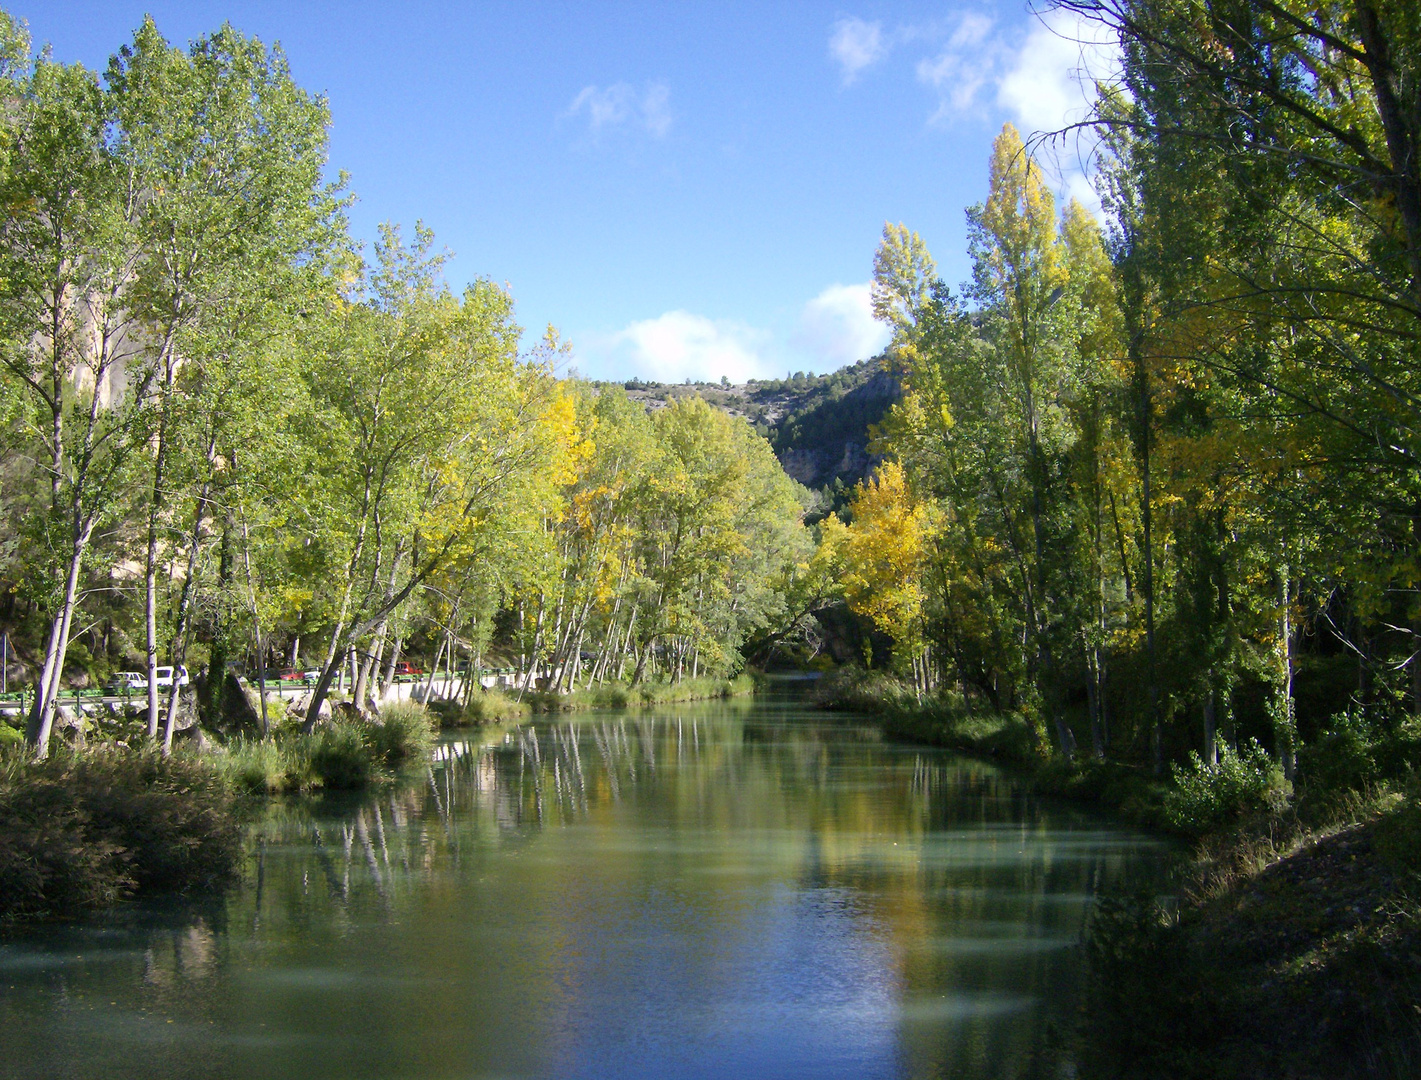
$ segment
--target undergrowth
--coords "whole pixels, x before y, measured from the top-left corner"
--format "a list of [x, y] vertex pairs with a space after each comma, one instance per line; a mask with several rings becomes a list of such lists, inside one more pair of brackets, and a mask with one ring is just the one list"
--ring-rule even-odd
[[217, 759], [220, 770], [240, 789], [252, 793], [305, 792], [315, 790], [359, 790], [390, 778], [401, 766], [426, 754], [435, 739], [435, 724], [431, 713], [421, 704], [406, 702], [388, 704], [375, 719], [354, 718], [332, 721], [308, 735], [297, 731], [278, 731], [269, 739], [238, 739], [229, 744], [226, 754]]
[[77, 752], [58, 746], [47, 760], [36, 763], [24, 748], [7, 749], [0, 757], [0, 919], [10, 920], [50, 916], [71, 916], [128, 898], [139, 891], [181, 891], [218, 887], [235, 879], [240, 853], [240, 826], [234, 810], [234, 787], [211, 761], [181, 751], [166, 758], [156, 751], [99, 747]]

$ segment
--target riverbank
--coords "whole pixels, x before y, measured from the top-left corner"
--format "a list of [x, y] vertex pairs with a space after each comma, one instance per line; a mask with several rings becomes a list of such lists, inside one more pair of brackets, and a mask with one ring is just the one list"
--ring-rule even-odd
[[35, 762], [21, 741], [0, 748], [0, 922], [76, 916], [146, 893], [219, 890], [238, 878], [241, 824], [250, 801], [274, 795], [365, 790], [394, 780], [408, 765], [426, 759], [440, 728], [494, 724], [525, 719], [530, 713], [637, 707], [733, 697], [755, 692], [755, 679], [745, 674], [734, 679], [690, 678], [679, 683], [605, 686], [568, 695], [534, 694], [522, 699], [496, 691], [480, 693], [470, 707], [456, 711], [404, 701], [387, 704], [375, 718], [343, 710], [308, 735], [283, 718], [268, 738], [237, 736], [222, 744], [206, 738], [188, 740], [169, 757], [121, 742], [99, 741], [79, 748], [56, 744], [48, 761]]
[[1363, 819], [1340, 829], [1297, 837], [1286, 854], [1261, 850], [1236, 872], [1219, 877], [1204, 857], [1176, 914], [1167, 916], [1151, 896], [1116, 896], [1099, 902], [1084, 942], [1089, 968], [1078, 1053], [1083, 1077], [1187, 1080], [1243, 1080], [1258, 1077], [1289, 1077], [1298, 1080], [1402, 1079], [1421, 1073], [1421, 805], [1398, 795], [1374, 807]]
[[532, 713], [556, 713], [597, 709], [636, 708], [699, 701], [717, 700], [749, 695], [757, 691], [757, 681], [753, 675], [742, 674], [729, 679], [709, 677], [688, 678], [675, 682], [644, 683], [634, 686], [623, 683], [606, 683], [564, 694], [546, 691], [535, 691], [520, 695], [504, 690], [491, 690], [475, 695], [467, 707], [457, 710], [434, 707], [441, 715], [445, 727], [520, 719]]
[[1123, 822], [1180, 836], [1194, 844], [1180, 871], [1180, 897], [1168, 908], [1150, 893], [1103, 897], [1084, 936], [1088, 992], [1077, 1037], [1067, 1053], [1087, 1077], [1177, 1080], [1286, 1076], [1306, 1080], [1421, 1076], [1421, 791], [1414, 777], [1421, 735], [1413, 723], [1370, 745], [1338, 738], [1303, 751], [1301, 762], [1311, 780], [1296, 792], [1257, 745], [1223, 753], [1217, 767], [1196, 762], [1158, 779], [1128, 764], [1043, 756], [1044, 735], [1022, 715], [975, 716], [949, 700], [921, 700], [892, 678], [856, 673], [825, 682], [817, 696], [822, 707], [875, 714], [889, 738], [941, 746], [997, 761], [1028, 776], [1036, 790], [1093, 804]]

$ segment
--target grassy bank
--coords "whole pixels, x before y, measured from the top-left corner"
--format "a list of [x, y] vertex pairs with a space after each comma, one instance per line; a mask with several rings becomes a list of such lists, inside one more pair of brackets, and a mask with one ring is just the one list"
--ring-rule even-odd
[[755, 693], [756, 685], [754, 678], [746, 673], [730, 679], [701, 677], [672, 682], [645, 683], [635, 686], [619, 683], [601, 685], [567, 694], [538, 693], [527, 695], [525, 700], [535, 712], [553, 712], [608, 708], [628, 708], [727, 698]]
[[1257, 1077], [1289, 1077], [1298, 1080], [1404, 1079], [1421, 1075], [1421, 811], [1415, 799], [1392, 794], [1359, 806], [1358, 821], [1334, 829], [1306, 831], [1283, 841], [1256, 835], [1226, 843], [1216, 839], [1195, 865], [1178, 912], [1167, 915], [1149, 895], [1105, 897], [1098, 903], [1085, 938], [1088, 976], [1078, 1057], [1083, 1077], [1176, 1080], [1240, 1080]]
[[34, 762], [22, 748], [10, 748], [0, 758], [0, 921], [74, 915], [103, 907], [143, 892], [187, 891], [217, 888], [235, 879], [241, 852], [236, 788], [215, 762], [184, 751], [165, 758], [156, 752], [100, 748], [77, 753], [60, 747], [44, 762]]
[[292, 793], [319, 790], [360, 790], [392, 778], [404, 764], [422, 759], [434, 742], [436, 727], [434, 716], [421, 704], [402, 702], [386, 706], [375, 720], [353, 718], [334, 721], [308, 735], [296, 730], [277, 730], [270, 739], [237, 739], [214, 757], [215, 768], [238, 791], [246, 793]]
[[520, 720], [533, 713], [551, 713], [597, 709], [630, 708], [740, 696], [753, 693], [757, 685], [752, 676], [742, 675], [731, 679], [702, 677], [670, 683], [646, 683], [634, 687], [624, 683], [608, 683], [564, 694], [542, 691], [519, 693], [493, 689], [475, 694], [467, 706], [457, 707], [450, 703], [435, 703], [431, 706], [438, 716], [442, 727], [457, 727]]
[[1284, 1076], [1307, 1080], [1421, 1076], [1421, 781], [1421, 723], [1412, 720], [1373, 738], [1345, 721], [1300, 753], [1296, 789], [1256, 743], [1222, 751], [1216, 765], [1193, 759], [1158, 779], [1129, 764], [1046, 757], [1044, 733], [1023, 715], [976, 716], [949, 697], [921, 701], [896, 679], [872, 673], [845, 672], [824, 681], [817, 693], [821, 706], [876, 714], [890, 737], [952, 748], [1002, 762], [1026, 775], [1040, 791], [1093, 803], [1130, 823], [1172, 833], [1194, 843], [1182, 872], [1179, 903], [1168, 910], [1149, 894], [1102, 897], [1084, 937], [1088, 991], [1077, 1041], [1067, 1052], [1082, 1076], [1107, 1080], [1179, 1080]]

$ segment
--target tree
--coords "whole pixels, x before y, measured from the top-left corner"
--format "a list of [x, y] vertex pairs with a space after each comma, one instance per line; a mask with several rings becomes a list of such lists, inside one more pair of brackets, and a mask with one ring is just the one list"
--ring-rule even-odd
[[31, 560], [26, 573], [49, 625], [27, 737], [39, 755], [46, 754], [86, 561], [96, 529], [119, 512], [129, 458], [143, 439], [142, 410], [152, 374], [134, 347], [135, 325], [124, 294], [138, 254], [133, 227], [137, 196], [112, 157], [108, 108], [93, 75], [79, 66], [65, 67], [41, 58], [18, 86], [14, 125], [8, 130], [0, 192], [7, 211], [0, 229], [0, 297], [5, 325], [3, 358], [7, 389], [24, 400], [15, 428], [30, 475], [43, 479], [44, 496], [30, 502], [24, 528]]
[[443, 257], [431, 252], [433, 234], [418, 227], [414, 245], [405, 246], [397, 229], [385, 226], [361, 294], [334, 303], [327, 332], [336, 363], [320, 358], [308, 377], [326, 438], [321, 481], [327, 495], [318, 534], [324, 553], [332, 627], [323, 671], [307, 706], [306, 727], [315, 727], [323, 700], [349, 650], [379, 628], [406, 600], [479, 540], [497, 518], [499, 504], [539, 477], [555, 484], [558, 473], [551, 466], [566, 433], [558, 422], [557, 395], [546, 363], [519, 361], [511, 297], [487, 281], [477, 282], [456, 298], [437, 282]]
[[169, 45], [149, 17], [110, 63], [106, 78], [116, 123], [115, 157], [135, 197], [135, 226], [141, 253], [124, 288], [124, 305], [143, 326], [142, 342], [157, 373], [145, 563], [145, 608], [150, 734], [155, 736], [160, 713], [155, 676], [158, 661], [157, 580], [165, 530], [172, 529], [169, 471], [179, 374], [188, 342], [201, 336], [205, 321], [230, 317], [253, 291], [263, 292], [293, 263], [310, 258], [339, 233], [338, 202], [323, 182], [329, 114], [325, 103], [296, 86], [283, 55], [227, 26], [194, 42], [187, 52]]

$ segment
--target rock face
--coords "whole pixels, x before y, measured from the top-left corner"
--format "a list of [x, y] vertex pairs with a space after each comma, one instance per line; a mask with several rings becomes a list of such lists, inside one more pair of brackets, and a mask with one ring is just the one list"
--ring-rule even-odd
[[866, 477], [878, 460], [869, 453], [871, 426], [882, 421], [890, 406], [902, 396], [901, 383], [880, 358], [872, 358], [819, 377], [798, 375], [782, 380], [759, 380], [729, 386], [707, 383], [670, 384], [646, 383], [636, 380], [624, 384], [628, 396], [653, 410], [680, 398], [698, 396], [734, 415], [745, 417], [769, 440], [787, 473], [810, 488], [851, 487]]

